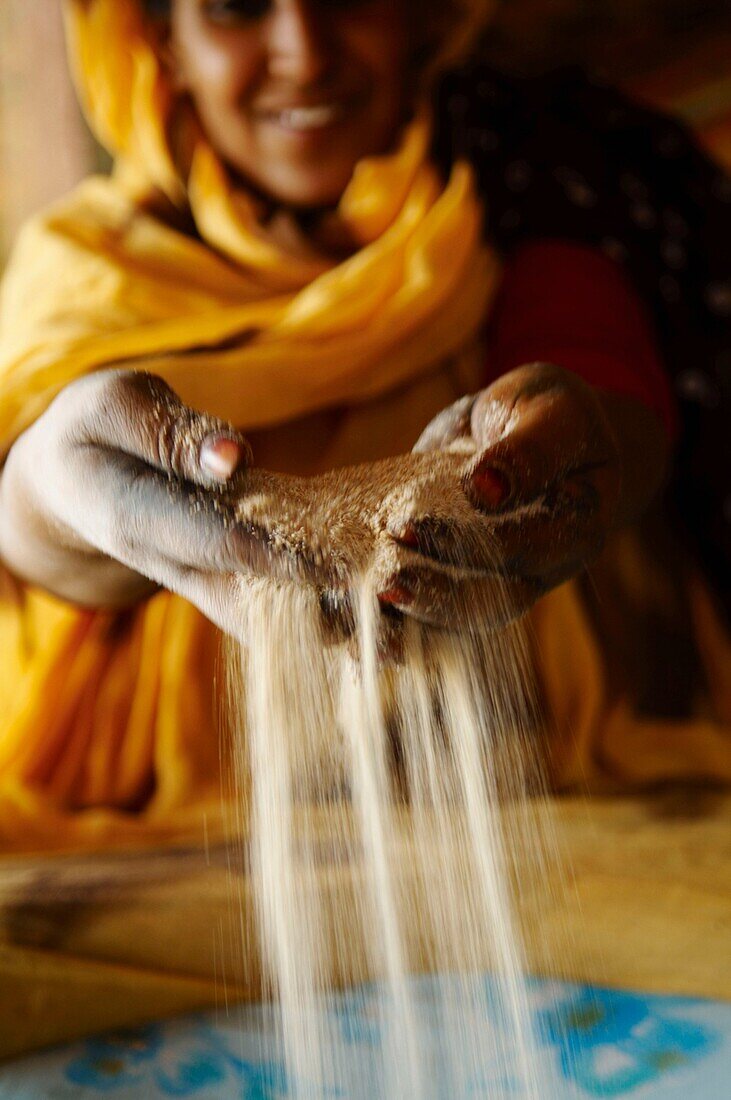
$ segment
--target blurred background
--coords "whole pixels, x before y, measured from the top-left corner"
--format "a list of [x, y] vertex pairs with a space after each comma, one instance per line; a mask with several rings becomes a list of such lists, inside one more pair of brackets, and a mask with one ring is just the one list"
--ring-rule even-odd
[[[494, 65], [510, 72], [539, 72], [561, 64], [577, 64], [620, 85], [653, 104], [680, 116], [693, 126], [702, 142], [731, 169], [731, 4], [726, 0], [502, 0], [497, 18], [483, 49]], [[23, 220], [95, 168], [105, 167], [105, 159], [88, 134], [76, 104], [64, 54], [61, 0], [0, 0], [0, 267]]]

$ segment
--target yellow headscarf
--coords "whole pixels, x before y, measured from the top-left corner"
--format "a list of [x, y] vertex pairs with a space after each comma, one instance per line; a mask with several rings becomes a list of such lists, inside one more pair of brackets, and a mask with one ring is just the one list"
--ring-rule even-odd
[[[431, 370], [471, 338], [481, 326], [496, 285], [497, 263], [481, 241], [481, 211], [470, 166], [458, 162], [445, 185], [428, 158], [429, 122], [421, 115], [406, 127], [396, 152], [359, 162], [336, 212], [362, 247], [345, 262], [302, 260], [267, 239], [258, 226], [254, 204], [243, 190], [233, 187], [225, 166], [195, 124], [189, 165], [177, 165], [167, 136], [175, 101], [137, 0], [70, 0], [67, 7], [70, 46], [83, 103], [95, 132], [117, 158], [118, 170], [113, 180], [94, 178], [24, 231], [5, 280], [0, 335], [0, 450], [40, 413], [54, 393], [77, 376], [112, 363], [151, 364], [189, 402], [251, 429], [285, 421], [322, 407], [364, 401]], [[155, 191], [190, 211], [201, 239], [178, 232], [142, 209], [141, 198]], [[205, 371], [191, 349], [206, 350]]]

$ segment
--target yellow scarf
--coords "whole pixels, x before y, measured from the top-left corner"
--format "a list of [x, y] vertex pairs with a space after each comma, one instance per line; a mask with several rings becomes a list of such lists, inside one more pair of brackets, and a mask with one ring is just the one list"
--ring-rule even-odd
[[[188, 165], [177, 165], [167, 136], [176, 106], [134, 0], [73, 0], [67, 6], [71, 54], [88, 120], [117, 160], [114, 177], [91, 179], [25, 228], [5, 278], [0, 313], [0, 455], [40, 415], [60, 388], [87, 372], [122, 363], [156, 371], [189, 403], [251, 430], [282, 423], [330, 406], [354, 406], [432, 375], [477, 334], [485, 319], [499, 274], [495, 257], [481, 242], [481, 211], [470, 167], [460, 162], [445, 183], [428, 159], [429, 121], [421, 115], [407, 126], [394, 152], [359, 162], [336, 212], [362, 247], [343, 263], [302, 260], [266, 239], [247, 194], [233, 188], [225, 167], [200, 132], [193, 128]], [[165, 593], [124, 617], [82, 611], [18, 584], [0, 569], [0, 710], [0, 846], [19, 848], [74, 845], [174, 835], [220, 813], [219, 764], [212, 686], [217, 633], [188, 603]], [[194, 220], [198, 235], [174, 229], [176, 214]], [[171, 219], [154, 214], [166, 203]]]

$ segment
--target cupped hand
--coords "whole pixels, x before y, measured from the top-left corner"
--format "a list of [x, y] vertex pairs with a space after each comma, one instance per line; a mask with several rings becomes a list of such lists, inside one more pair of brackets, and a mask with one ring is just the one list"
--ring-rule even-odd
[[462, 619], [469, 604], [493, 609], [496, 625], [525, 611], [540, 595], [579, 571], [599, 551], [614, 521], [621, 490], [621, 464], [617, 442], [596, 393], [574, 374], [552, 365], [536, 364], [513, 370], [479, 393], [456, 402], [430, 422], [414, 448], [418, 454], [464, 456], [465, 466], [459, 482], [472, 508], [449, 512], [442, 499], [433, 501], [424, 492], [408, 506], [394, 507], [387, 527], [398, 548], [396, 565], [381, 587], [381, 604], [435, 625], [447, 626]]
[[222, 629], [235, 634], [239, 626], [241, 576], [248, 574], [317, 580], [317, 566], [309, 560], [278, 551], [265, 527], [240, 519], [234, 503], [245, 496], [251, 456], [247, 441], [228, 424], [188, 408], [160, 378], [139, 372], [112, 370], [88, 376], [67, 386], [9, 452], [0, 484], [2, 523], [0, 547], [4, 561], [20, 576], [76, 603], [113, 608], [127, 606], [162, 586], [187, 598]]
[[424, 432], [413, 454], [339, 470], [312, 478], [279, 478], [253, 470], [238, 514], [252, 525], [266, 525], [274, 542], [295, 558], [307, 552], [322, 563], [321, 605], [335, 641], [351, 633], [356, 626], [359, 584], [365, 580], [377, 594], [382, 613], [381, 632], [388, 648], [396, 643], [405, 616], [439, 627], [460, 627], [471, 616], [496, 629], [522, 614], [538, 596], [579, 569], [600, 547], [612, 523], [620, 489], [620, 464], [617, 444], [595, 393], [571, 373], [543, 365], [515, 370], [478, 395], [462, 399], [437, 417]]

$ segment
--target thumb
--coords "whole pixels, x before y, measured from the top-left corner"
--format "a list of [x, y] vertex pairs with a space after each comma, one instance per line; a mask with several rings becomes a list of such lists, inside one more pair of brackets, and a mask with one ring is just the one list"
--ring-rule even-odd
[[92, 392], [88, 393], [90, 414], [84, 421], [83, 442], [121, 451], [166, 474], [203, 486], [226, 483], [238, 472], [252, 463], [251, 449], [245, 438], [225, 421], [189, 408], [161, 378], [147, 373], [124, 370], [104, 372], [83, 380]]

